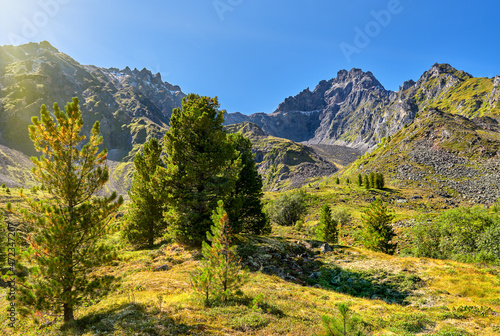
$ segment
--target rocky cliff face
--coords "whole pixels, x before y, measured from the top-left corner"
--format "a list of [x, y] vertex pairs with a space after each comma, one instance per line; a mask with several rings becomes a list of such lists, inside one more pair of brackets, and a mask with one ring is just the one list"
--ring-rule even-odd
[[101, 132], [104, 138], [104, 146], [108, 148], [110, 159], [118, 160], [130, 154], [136, 145], [141, 144], [149, 137], [164, 131], [168, 125], [172, 109], [181, 105], [181, 101], [184, 96], [179, 87], [163, 81], [160, 74], [153, 74], [146, 69], [140, 70], [126, 68], [122, 70], [113, 68], [107, 69], [80, 64], [67, 55], [59, 51], [46, 42], [29, 44], [16, 47], [10, 46], [0, 46], [0, 143], [29, 155], [35, 154], [32, 144], [28, 136], [28, 127], [31, 117], [40, 114], [40, 105], [45, 104], [50, 108], [55, 101], [62, 107], [75, 96], [79, 98], [87, 133], [97, 119], [101, 125]]

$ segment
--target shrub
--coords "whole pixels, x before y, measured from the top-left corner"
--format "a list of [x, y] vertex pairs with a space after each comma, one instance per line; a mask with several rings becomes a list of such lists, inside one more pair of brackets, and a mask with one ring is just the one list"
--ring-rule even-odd
[[270, 219], [274, 222], [279, 225], [286, 226], [292, 226], [305, 214], [306, 210], [305, 202], [306, 198], [306, 194], [302, 190], [297, 192], [289, 193], [285, 193], [280, 196], [275, 200], [269, 204], [267, 208], [267, 212]]
[[447, 210], [434, 217], [423, 217], [418, 220], [417, 223], [410, 232], [410, 238], [412, 246], [412, 253], [417, 256], [444, 259], [452, 259], [460, 261], [484, 261], [492, 257], [497, 259], [500, 258], [500, 218], [496, 213], [492, 213], [482, 207], [476, 206], [471, 208], [460, 208]]

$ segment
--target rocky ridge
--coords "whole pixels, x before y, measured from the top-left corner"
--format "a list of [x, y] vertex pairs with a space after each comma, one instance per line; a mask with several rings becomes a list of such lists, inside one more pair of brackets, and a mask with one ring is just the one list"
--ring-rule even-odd
[[268, 190], [277, 190], [285, 188], [294, 188], [302, 186], [308, 179], [323, 176], [328, 176], [339, 170], [335, 163], [326, 159], [313, 148], [308, 146], [285, 139], [270, 136], [261, 129], [257, 124], [246, 122], [245, 123], [226, 126], [226, 130], [230, 133], [240, 132], [251, 140], [252, 144], [252, 151], [255, 156], [255, 161], [259, 172], [262, 176], [264, 181], [264, 188]]
[[489, 78], [476, 78], [465, 72], [457, 70], [447, 64], [435, 64], [416, 81], [411, 80], [405, 81], [397, 92], [386, 90], [371, 72], [367, 72], [354, 68], [349, 71], [343, 70], [339, 71], [336, 77], [328, 81], [321, 81], [313, 91], [306, 89], [295, 96], [286, 98], [272, 114], [259, 113], [247, 116], [238, 113], [228, 114], [226, 124], [247, 121], [254, 122], [271, 135], [312, 144], [329, 144], [349, 146], [364, 151], [373, 149], [382, 138], [394, 134], [405, 126], [412, 123], [418, 113], [426, 109], [438, 107], [447, 112], [467, 116], [494, 116], [500, 114], [500, 107], [498, 103], [500, 77]]

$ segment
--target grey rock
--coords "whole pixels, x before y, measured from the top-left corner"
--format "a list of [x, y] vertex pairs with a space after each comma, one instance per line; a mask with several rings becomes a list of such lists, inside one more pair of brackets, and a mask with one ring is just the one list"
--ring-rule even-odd
[[320, 248], [321, 251], [324, 252], [329, 252], [333, 250], [332, 248], [328, 243], [324, 243]]
[[166, 263], [165, 265], [157, 266], [156, 269], [158, 271], [165, 271], [169, 270], [169, 267]]

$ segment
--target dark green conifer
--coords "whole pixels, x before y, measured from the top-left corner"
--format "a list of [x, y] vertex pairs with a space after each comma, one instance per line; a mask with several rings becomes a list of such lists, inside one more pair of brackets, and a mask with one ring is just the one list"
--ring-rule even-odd
[[369, 184], [369, 188], [375, 188], [375, 173], [373, 172], [371, 172], [368, 177]]
[[129, 212], [126, 219], [126, 225], [123, 233], [127, 240], [136, 247], [153, 246], [155, 239], [160, 238], [167, 228], [167, 223], [164, 216], [164, 212], [166, 209], [166, 185], [164, 177], [165, 173], [165, 165], [162, 156], [162, 147], [156, 138], [151, 138], [143, 147], [142, 153], [137, 153], [134, 159], [134, 173], [132, 185], [129, 194], [131, 202], [129, 206]]
[[367, 175], [364, 175], [363, 179], [363, 183], [365, 188], [368, 189], [370, 188], [370, 184], [369, 179]]
[[338, 229], [338, 223], [333, 219], [330, 207], [326, 203], [321, 209], [320, 216], [320, 220], [317, 229], [317, 231], [319, 238], [327, 242], [333, 243], [337, 243], [339, 234]]
[[363, 242], [366, 248], [376, 251], [378, 251], [390, 254], [394, 253], [396, 245], [391, 242], [391, 241], [395, 234], [390, 224], [394, 218], [393, 213], [389, 211], [384, 203], [380, 199], [376, 199], [363, 213], [361, 217], [364, 231], [364, 240]]
[[261, 200], [263, 195], [262, 188], [263, 184], [261, 175], [258, 173], [252, 152], [252, 145], [249, 139], [238, 133], [229, 136], [230, 143], [232, 143], [241, 162], [241, 169], [239, 173], [234, 187], [230, 193], [226, 202], [226, 208], [233, 233], [246, 233], [259, 234], [270, 233], [271, 227], [268, 220], [263, 211], [263, 206]]
[[227, 134], [223, 127], [224, 117], [224, 111], [218, 111], [219, 105], [217, 98], [204, 97], [194, 94], [190, 94], [182, 101], [182, 109], [177, 108], [173, 110], [170, 122], [170, 127], [165, 136], [165, 145], [167, 156], [167, 169], [166, 176], [169, 194], [167, 220], [172, 233], [178, 241], [198, 245], [206, 238], [206, 232], [211, 228], [211, 213], [217, 206], [217, 199], [226, 199], [234, 187], [241, 165], [241, 160], [235, 158], [234, 146], [227, 139]]

